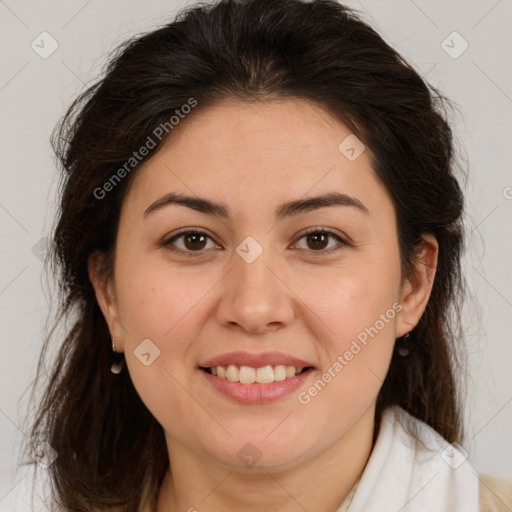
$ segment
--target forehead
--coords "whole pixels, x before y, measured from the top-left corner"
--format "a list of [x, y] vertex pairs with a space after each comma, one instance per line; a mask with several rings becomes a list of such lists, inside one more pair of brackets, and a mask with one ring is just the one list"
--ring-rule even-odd
[[195, 111], [174, 130], [156, 154], [138, 169], [130, 193], [132, 200], [146, 202], [157, 198], [167, 192], [177, 192], [214, 198], [221, 202], [234, 205], [244, 215], [243, 206], [261, 211], [266, 204], [282, 203], [287, 200], [334, 191], [363, 197], [373, 194], [374, 199], [386, 199], [387, 193], [372, 170], [370, 152], [367, 147], [355, 160], [350, 160], [340, 148], [347, 139], [354, 136], [348, 127], [325, 110], [305, 100], [288, 99], [278, 101], [251, 103], [236, 101], [225, 101], [204, 109]]
[[196, 111], [184, 122], [181, 130], [171, 134], [166, 144], [167, 148], [175, 147], [200, 149], [202, 154], [196, 155], [205, 159], [211, 156], [220, 157], [223, 152], [226, 158], [233, 152], [239, 159], [245, 152], [251, 160], [259, 155], [263, 158], [279, 157], [294, 161], [299, 157], [307, 156], [311, 159], [336, 159], [339, 153], [338, 146], [340, 137], [344, 138], [351, 133], [347, 127], [327, 111], [308, 101], [299, 99], [288, 99], [250, 103], [226, 100], [202, 110]]

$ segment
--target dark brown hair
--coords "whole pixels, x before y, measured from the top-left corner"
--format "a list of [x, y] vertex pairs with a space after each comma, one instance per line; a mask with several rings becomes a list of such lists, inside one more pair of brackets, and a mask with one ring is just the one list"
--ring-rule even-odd
[[50, 341], [58, 331], [51, 329], [43, 348], [33, 389], [44, 391], [38, 400], [29, 440], [46, 440], [59, 455], [49, 468], [54, 503], [66, 511], [104, 510], [117, 506], [128, 512], [139, 511], [147, 493], [153, 507], [162, 478], [169, 464], [163, 429], [141, 401], [126, 371], [114, 376], [110, 370], [111, 339], [88, 276], [87, 260], [95, 249], [113, 255], [121, 204], [136, 171], [136, 164], [100, 199], [97, 192], [144, 145], [153, 131], [193, 98], [197, 103], [190, 116], [221, 100], [232, 99], [254, 102], [288, 98], [304, 99], [330, 112], [353, 131], [372, 152], [372, 169], [386, 187], [395, 206], [403, 278], [412, 277], [422, 233], [433, 233], [439, 244], [438, 268], [427, 308], [410, 337], [411, 353], [406, 359], [395, 353], [377, 401], [376, 430], [383, 410], [394, 403], [434, 428], [449, 442], [462, 441], [460, 398], [456, 387], [460, 357], [456, 345], [462, 334], [459, 320], [464, 288], [460, 266], [463, 237], [463, 195], [454, 174], [454, 146], [446, 112], [449, 102], [431, 86], [355, 12], [331, 0], [318, 0], [308, 3], [297, 0], [234, 0], [197, 5], [182, 10], [174, 22], [125, 42], [110, 59], [103, 78], [78, 96], [54, 133], [53, 146], [63, 171], [59, 213], [49, 254], [59, 281], [59, 314], [56, 325], [67, 319], [65, 334], [54, 361], [45, 367]]

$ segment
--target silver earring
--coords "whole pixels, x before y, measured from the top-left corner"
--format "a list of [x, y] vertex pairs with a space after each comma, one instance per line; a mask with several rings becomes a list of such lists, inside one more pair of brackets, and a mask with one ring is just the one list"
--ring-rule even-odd
[[408, 340], [410, 336], [410, 333], [408, 333], [403, 337], [403, 341], [398, 343], [400, 344], [399, 345], [397, 349], [398, 353], [401, 357], [407, 357], [410, 353], [409, 343], [404, 340]]
[[124, 366], [124, 360], [123, 355], [122, 353], [118, 353], [116, 350], [114, 339], [112, 339], [111, 363], [111, 366], [110, 371], [114, 374], [119, 374], [122, 370]]

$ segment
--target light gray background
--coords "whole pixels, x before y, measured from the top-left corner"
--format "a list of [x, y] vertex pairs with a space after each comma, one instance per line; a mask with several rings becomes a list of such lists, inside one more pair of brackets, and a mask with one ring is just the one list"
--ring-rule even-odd
[[[97, 78], [109, 50], [130, 35], [153, 28], [170, 18], [185, 2], [166, 0], [138, 2], [130, 1], [67, 0], [39, 2], [0, 0], [0, 41], [2, 67], [0, 72], [1, 146], [0, 228], [2, 245], [0, 275], [1, 354], [0, 359], [0, 511], [28, 511], [29, 471], [15, 467], [19, 444], [24, 435], [21, 417], [25, 400], [19, 400], [33, 378], [49, 307], [41, 286], [42, 263], [31, 249], [50, 232], [55, 205], [56, 171], [48, 140], [51, 129], [83, 86]], [[512, 479], [512, 351], [511, 220], [512, 198], [511, 153], [511, 0], [439, 0], [347, 1], [347, 5], [365, 12], [365, 18], [427, 78], [460, 106], [460, 115], [454, 119], [457, 136], [469, 164], [470, 178], [466, 190], [469, 215], [467, 221], [469, 234], [465, 267], [470, 288], [479, 305], [466, 309], [470, 371], [466, 425], [467, 437], [464, 447], [474, 468]], [[60, 46], [48, 59], [42, 59], [30, 46], [43, 30], [49, 32]], [[467, 50], [455, 60], [446, 53], [440, 43], [455, 30], [470, 44]], [[462, 41], [455, 39], [453, 45], [456, 51]]]

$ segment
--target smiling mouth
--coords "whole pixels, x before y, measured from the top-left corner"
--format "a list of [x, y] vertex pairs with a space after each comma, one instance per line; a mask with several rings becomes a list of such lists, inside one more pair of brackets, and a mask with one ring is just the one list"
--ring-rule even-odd
[[268, 384], [274, 382], [278, 382], [293, 378], [297, 375], [307, 372], [312, 371], [314, 367], [297, 367], [289, 365], [267, 365], [262, 367], [256, 368], [248, 366], [240, 366], [232, 364], [223, 366], [207, 367], [200, 367], [200, 369], [220, 379], [235, 383], [250, 384], [256, 383], [263, 384]]

